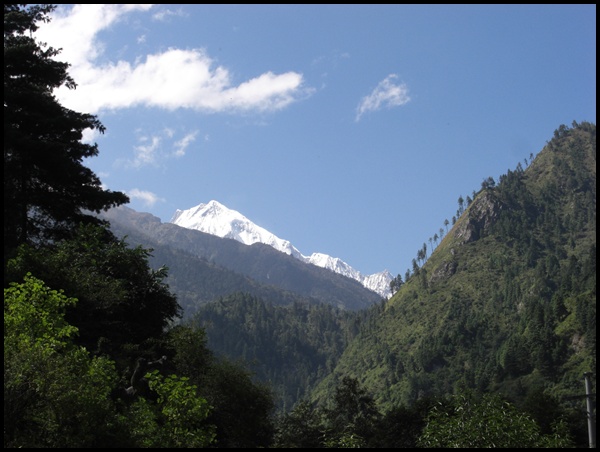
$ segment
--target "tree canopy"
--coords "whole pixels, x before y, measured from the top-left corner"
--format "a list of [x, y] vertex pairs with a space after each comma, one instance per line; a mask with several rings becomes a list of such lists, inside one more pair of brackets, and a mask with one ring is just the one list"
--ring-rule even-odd
[[84, 348], [73, 343], [78, 329], [65, 320], [66, 308], [77, 303], [76, 299], [68, 297], [61, 291], [53, 290], [42, 281], [28, 274], [22, 283], [11, 283], [4, 293], [4, 447], [113, 447], [117, 445], [124, 447], [206, 447], [215, 440], [215, 426], [206, 422], [211, 408], [206, 400], [198, 394], [197, 387], [189, 383], [187, 378], [174, 375], [162, 377], [156, 370], [146, 375], [150, 387], [157, 395], [156, 401], [140, 396], [126, 405], [113, 396], [119, 379], [114, 362], [106, 357], [93, 356]]
[[67, 310], [67, 319], [80, 330], [77, 342], [92, 352], [109, 353], [115, 358], [123, 350], [135, 351], [144, 342], [159, 339], [168, 326], [180, 316], [181, 310], [176, 298], [163, 281], [167, 274], [167, 268], [151, 269], [148, 263], [150, 251], [141, 247], [130, 248], [124, 240], [119, 240], [103, 226], [81, 225], [73, 231], [74, 237], [42, 248], [24, 244], [18, 249], [15, 257], [7, 264], [6, 275], [12, 281], [18, 281], [29, 271], [52, 287], [60, 288], [73, 297], [78, 299], [78, 304]]
[[445, 403], [439, 402], [430, 412], [427, 419], [427, 423], [419, 439], [419, 447], [450, 448], [558, 448], [573, 447], [565, 424], [560, 422], [553, 426], [553, 434], [545, 435], [541, 433], [539, 426], [529, 415], [520, 411], [512, 404], [504, 400], [497, 394], [488, 394], [478, 395], [467, 390], [466, 394], [455, 396]]

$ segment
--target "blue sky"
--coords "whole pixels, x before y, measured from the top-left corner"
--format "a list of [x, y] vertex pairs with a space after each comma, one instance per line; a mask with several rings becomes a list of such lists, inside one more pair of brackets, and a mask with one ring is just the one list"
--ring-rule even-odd
[[98, 175], [107, 189], [127, 192], [134, 210], [151, 213], [167, 223], [178, 208], [183, 210], [214, 199], [296, 246], [306, 256], [316, 251], [340, 258], [365, 275], [385, 270], [403, 275], [420, 248], [456, 213], [459, 197], [471, 195], [489, 175], [496, 178], [542, 149], [558, 126], [576, 121], [596, 122], [596, 5], [193, 5], [60, 5], [49, 24], [39, 29], [39, 39], [63, 51], [56, 59], [71, 63], [70, 73], [78, 84], [77, 90], [57, 90], [56, 97], [68, 108], [97, 115], [106, 128], [105, 135], [86, 134], [86, 139], [99, 143], [99, 155], [84, 162]]

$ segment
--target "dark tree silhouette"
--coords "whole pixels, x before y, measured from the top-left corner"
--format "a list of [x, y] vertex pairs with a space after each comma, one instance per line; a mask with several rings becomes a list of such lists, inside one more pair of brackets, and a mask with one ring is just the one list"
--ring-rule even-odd
[[461, 194], [458, 199], [458, 202], [459, 208], [457, 212], [457, 216], [460, 217], [464, 211], [464, 199]]
[[150, 390], [148, 382], [145, 375], [152, 370], [161, 368], [167, 359], [167, 357], [163, 355], [161, 358], [154, 361], [149, 361], [143, 357], [138, 358], [135, 368], [130, 379], [130, 385], [126, 390], [126, 394], [131, 397], [140, 394], [147, 395]]
[[82, 159], [98, 155], [97, 144], [82, 143], [82, 133], [86, 128], [104, 132], [104, 127], [95, 116], [73, 111], [62, 106], [52, 92], [62, 86], [73, 89], [77, 86], [68, 73], [68, 63], [53, 60], [60, 51], [37, 42], [32, 36], [40, 22], [47, 22], [56, 5], [4, 4], [4, 265], [21, 243], [43, 243], [68, 236], [74, 225], [81, 222], [96, 223], [100, 221], [90, 212], [98, 212], [130, 201], [124, 193], [104, 190], [98, 177], [82, 163]]

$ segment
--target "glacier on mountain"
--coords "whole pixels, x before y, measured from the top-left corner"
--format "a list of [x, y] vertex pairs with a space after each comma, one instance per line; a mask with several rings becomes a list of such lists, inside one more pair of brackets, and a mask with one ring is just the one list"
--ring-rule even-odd
[[390, 283], [392, 276], [387, 270], [370, 275], [364, 275], [340, 259], [321, 253], [314, 253], [309, 256], [304, 255], [288, 241], [281, 239], [265, 229], [255, 224], [239, 212], [228, 208], [214, 200], [186, 210], [177, 210], [169, 222], [188, 229], [197, 230], [223, 238], [230, 238], [247, 245], [258, 243], [266, 244], [281, 252], [285, 253], [305, 262], [330, 270], [356, 280], [365, 287], [377, 293], [386, 299], [391, 296]]

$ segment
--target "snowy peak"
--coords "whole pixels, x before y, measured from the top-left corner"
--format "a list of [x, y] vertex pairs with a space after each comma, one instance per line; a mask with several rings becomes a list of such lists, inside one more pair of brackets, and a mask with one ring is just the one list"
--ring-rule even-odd
[[386, 298], [391, 297], [390, 283], [393, 278], [390, 272], [386, 270], [381, 272], [365, 276], [340, 259], [332, 257], [328, 255], [320, 253], [313, 253], [309, 258], [305, 258], [308, 262], [321, 267], [329, 269], [335, 272], [356, 280], [360, 282], [365, 287], [377, 293]]
[[279, 238], [265, 229], [255, 224], [240, 213], [227, 207], [216, 201], [212, 200], [206, 204], [202, 204], [187, 210], [177, 210], [169, 222], [185, 228], [197, 230], [220, 237], [233, 239], [244, 244], [263, 243], [271, 246], [280, 251], [297, 258], [303, 255], [288, 241]]
[[335, 272], [358, 281], [367, 288], [386, 298], [391, 295], [389, 283], [393, 277], [387, 270], [376, 274], [365, 276], [340, 259], [320, 253], [313, 253], [310, 257], [305, 256], [288, 241], [281, 239], [265, 229], [255, 224], [240, 213], [230, 209], [215, 200], [185, 210], [177, 210], [169, 222], [188, 229], [197, 230], [223, 238], [229, 238], [247, 245], [255, 243], [261, 243], [269, 245], [279, 251], [303, 261]]
[[392, 274], [388, 270], [384, 270], [384, 271], [363, 277], [362, 284], [367, 288], [385, 297], [385, 298], [389, 298], [391, 295], [390, 283], [393, 278]]
[[317, 266], [329, 269], [333, 271], [361, 282], [362, 274], [340, 259], [321, 253], [314, 253], [309, 257], [304, 259], [308, 262]]

